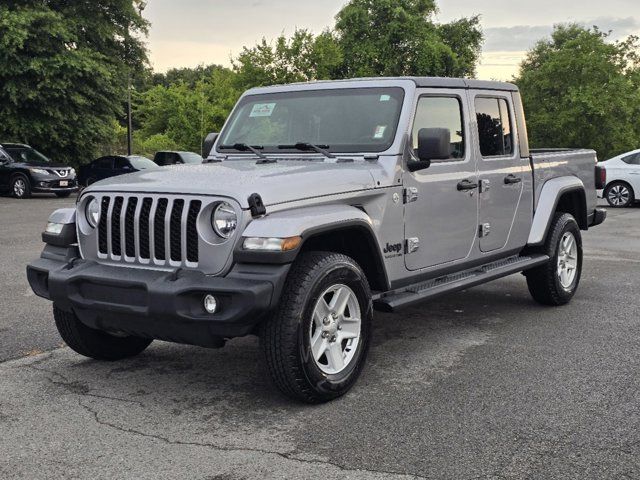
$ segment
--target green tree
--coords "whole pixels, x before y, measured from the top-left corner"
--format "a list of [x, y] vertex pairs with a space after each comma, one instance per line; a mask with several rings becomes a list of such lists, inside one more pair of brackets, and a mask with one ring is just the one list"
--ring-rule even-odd
[[242, 52], [233, 61], [234, 70], [237, 74], [236, 81], [238, 88], [245, 89], [257, 86], [307, 81], [332, 78], [342, 61], [342, 55], [333, 35], [329, 30], [315, 36], [306, 30], [296, 30], [290, 39], [282, 35], [277, 38], [273, 44], [264, 39], [254, 47], [250, 48], [244, 47]]
[[628, 150], [638, 148], [640, 140], [640, 68], [638, 38], [632, 37], [622, 42], [608, 42], [609, 34], [602, 32], [595, 27], [589, 29], [573, 24], [557, 26], [549, 39], [541, 40], [527, 55], [515, 80], [521, 90], [526, 109], [531, 143], [535, 147], [552, 146], [583, 147], [595, 149], [602, 160]]
[[352, 0], [337, 14], [335, 29], [344, 61], [340, 73], [341, 77], [392, 76], [413, 75], [422, 76], [473, 77], [479, 56], [483, 37], [477, 16], [459, 20], [449, 24], [436, 24], [433, 17], [437, 11], [435, 0]]
[[[192, 72], [183, 76], [194, 81], [193, 85], [182, 80], [167, 86], [157, 85], [140, 94], [136, 100], [135, 117], [142, 126], [137, 133], [135, 150], [141, 153], [149, 153], [149, 145], [164, 142], [169, 142], [177, 148], [200, 152], [201, 140], [211, 131], [219, 131], [241, 92], [236, 89], [234, 73], [228, 69], [216, 66], [216, 68], [200, 67], [193, 71], [200, 72], [204, 75], [197, 81], [191, 76]], [[205, 77], [205, 72], [210, 72]]]
[[114, 131], [113, 119], [121, 117], [128, 68], [140, 68], [146, 60], [144, 46], [135, 34], [145, 33], [146, 25], [131, 0], [68, 1], [64, 0], [17, 0], [0, 5], [0, 138], [4, 141], [24, 141], [60, 160], [75, 164], [89, 160], [100, 145], [107, 141]]

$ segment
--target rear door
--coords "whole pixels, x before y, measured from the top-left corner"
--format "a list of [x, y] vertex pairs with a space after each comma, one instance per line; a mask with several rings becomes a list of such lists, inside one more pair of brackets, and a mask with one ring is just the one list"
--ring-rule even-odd
[[492, 92], [472, 91], [470, 94], [472, 107], [475, 111], [475, 118], [477, 126], [477, 141], [475, 145], [478, 157], [479, 191], [479, 245], [482, 252], [499, 251], [507, 245], [512, 231], [523, 193], [523, 187], [529, 163], [520, 158], [517, 137], [515, 133], [515, 119], [510, 92]]
[[445, 160], [434, 160], [429, 168], [414, 172], [406, 171], [404, 175], [405, 197], [405, 228], [406, 246], [405, 265], [408, 270], [418, 270], [467, 258], [472, 252], [477, 230], [477, 177], [475, 156], [471, 141], [472, 135], [468, 128], [470, 115], [465, 90], [443, 90], [435, 94], [429, 90], [420, 95], [417, 103], [411, 135], [412, 147], [411, 155], [415, 156], [418, 131], [423, 128], [448, 128], [451, 136], [451, 157]]

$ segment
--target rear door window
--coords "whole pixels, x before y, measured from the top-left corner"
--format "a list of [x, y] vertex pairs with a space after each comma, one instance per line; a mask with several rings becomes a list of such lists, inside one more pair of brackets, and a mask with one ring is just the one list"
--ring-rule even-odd
[[494, 98], [478, 97], [475, 101], [475, 105], [479, 136], [480, 150], [483, 157], [487, 157], [513, 155], [514, 149], [513, 134], [511, 124], [509, 108], [507, 101], [502, 98]]
[[622, 160], [626, 163], [632, 165], [640, 165], [640, 152], [635, 154], [634, 154], [623, 157]]
[[94, 168], [101, 169], [108, 169], [108, 170], [112, 169], [113, 164], [113, 160], [112, 157], [103, 157], [94, 161]]

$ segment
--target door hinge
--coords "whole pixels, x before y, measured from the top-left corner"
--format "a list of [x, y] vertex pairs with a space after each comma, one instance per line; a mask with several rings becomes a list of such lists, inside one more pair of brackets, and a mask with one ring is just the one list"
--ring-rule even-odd
[[480, 193], [484, 193], [490, 190], [491, 184], [490, 180], [485, 179], [481, 179], [479, 182], [479, 191]]
[[418, 198], [418, 189], [415, 187], [409, 187], [404, 189], [403, 195], [404, 201], [405, 204], [415, 202]]
[[490, 223], [484, 223], [480, 225], [479, 226], [479, 237], [481, 238], [486, 237], [490, 234], [491, 230], [491, 226]]
[[405, 250], [407, 254], [413, 253], [417, 251], [419, 248], [420, 242], [418, 237], [413, 237], [411, 238], [407, 238], [406, 241], [406, 245]]

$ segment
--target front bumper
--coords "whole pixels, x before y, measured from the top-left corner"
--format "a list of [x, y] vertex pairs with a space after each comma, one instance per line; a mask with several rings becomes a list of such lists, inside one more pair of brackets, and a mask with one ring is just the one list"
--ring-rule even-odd
[[[74, 257], [73, 247], [69, 249], [59, 247], [47, 246], [41, 257], [27, 266], [27, 276], [32, 289], [37, 295], [53, 301], [58, 308], [75, 313], [82, 322], [91, 328], [202, 346], [220, 346], [222, 339], [249, 334], [258, 322], [275, 306], [290, 265], [236, 265], [226, 277], [211, 277], [200, 272], [177, 269], [172, 272], [106, 265]], [[210, 293], [218, 298], [220, 307], [215, 314], [208, 314], [203, 308], [203, 296]]]
[[37, 184], [32, 187], [31, 191], [34, 193], [70, 193], [77, 192], [79, 188], [74, 182], [74, 185], [66, 187], [48, 186], [40, 186]]

